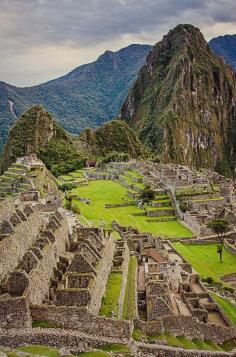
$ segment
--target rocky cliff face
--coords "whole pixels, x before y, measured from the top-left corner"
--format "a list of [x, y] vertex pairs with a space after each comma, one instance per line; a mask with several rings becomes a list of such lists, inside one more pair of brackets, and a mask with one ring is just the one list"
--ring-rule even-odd
[[236, 78], [231, 68], [215, 55], [211, 51], [201, 32], [196, 28], [190, 25], [179, 25], [165, 36], [162, 41], [156, 44], [148, 56], [146, 62], [140, 71], [138, 77], [125, 102], [120, 112], [119, 117], [125, 120], [138, 132], [142, 141], [150, 146], [166, 162], [175, 162], [197, 167], [217, 167], [229, 171], [235, 163], [236, 137]]

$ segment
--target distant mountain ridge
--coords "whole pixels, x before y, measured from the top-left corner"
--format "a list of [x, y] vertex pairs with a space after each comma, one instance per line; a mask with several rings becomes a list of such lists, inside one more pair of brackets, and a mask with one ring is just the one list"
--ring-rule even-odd
[[116, 116], [138, 72], [151, 48], [149, 45], [138, 45], [134, 44], [115, 52], [107, 51], [94, 62], [80, 66], [76, 68], [64, 76], [36, 86], [21, 88], [10, 85], [4, 82], [0, 82], [0, 153], [6, 140], [8, 132], [11, 126], [19, 116], [33, 105], [38, 104], [43, 104], [47, 111], [53, 114], [63, 128], [72, 133], [79, 134], [84, 128], [89, 127], [95, 128]]
[[216, 37], [209, 41], [209, 45], [212, 50], [219, 56], [224, 58], [225, 62], [231, 65], [236, 72], [236, 34], [234, 35], [227, 35]]

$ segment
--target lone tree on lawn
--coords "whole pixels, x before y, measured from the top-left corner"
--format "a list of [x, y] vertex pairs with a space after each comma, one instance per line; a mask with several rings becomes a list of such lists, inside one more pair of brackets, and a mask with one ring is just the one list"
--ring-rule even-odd
[[224, 240], [224, 235], [229, 229], [229, 222], [223, 219], [215, 219], [213, 220], [207, 224], [207, 227], [212, 229], [218, 236], [219, 239], [222, 244]]
[[217, 245], [217, 252], [220, 256], [220, 261], [222, 264], [222, 258], [223, 250], [223, 246], [221, 245]]

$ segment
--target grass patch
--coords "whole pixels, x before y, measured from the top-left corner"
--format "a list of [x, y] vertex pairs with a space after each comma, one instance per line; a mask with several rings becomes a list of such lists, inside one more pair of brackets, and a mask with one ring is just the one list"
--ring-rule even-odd
[[79, 353], [79, 357], [108, 357], [112, 356], [110, 354], [103, 351], [92, 351], [90, 352], [84, 352], [80, 354]]
[[138, 229], [141, 232], [149, 232], [153, 234], [171, 238], [186, 237], [193, 237], [192, 233], [178, 221], [164, 222], [147, 222], [147, 216], [134, 216], [131, 214], [139, 212], [145, 212], [135, 206], [121, 207], [109, 209], [105, 208], [105, 204], [115, 204], [123, 202], [131, 202], [134, 200], [128, 197], [126, 188], [118, 183], [119, 182], [104, 180], [99, 180], [97, 181], [92, 181], [86, 186], [78, 187], [72, 190], [73, 194], [90, 199], [91, 203], [88, 205], [75, 199], [73, 201], [73, 207], [79, 209], [82, 215], [95, 226], [103, 225], [108, 228], [110, 228], [111, 222], [115, 221], [124, 226], [131, 226]]
[[229, 341], [225, 341], [221, 346], [224, 351], [228, 352], [235, 348], [236, 348], [236, 340], [227, 340]]
[[49, 357], [60, 357], [59, 351], [57, 349], [48, 347], [49, 346], [37, 345], [31, 345], [27, 346], [22, 346], [17, 348], [17, 350], [25, 352]]
[[213, 293], [211, 293], [212, 298], [216, 301], [225, 313], [233, 325], [236, 325], [236, 306], [226, 299], [223, 298]]
[[135, 300], [136, 288], [135, 290], [136, 284], [136, 276], [137, 264], [137, 260], [135, 256], [131, 256], [130, 258], [128, 272], [127, 282], [124, 301], [123, 308], [122, 318], [127, 320], [131, 320], [135, 317], [135, 313], [136, 307]]
[[56, 324], [46, 321], [33, 321], [32, 323], [32, 327], [35, 328], [60, 328], [60, 326]]
[[221, 277], [226, 274], [235, 272], [236, 261], [236, 257], [224, 248], [223, 249], [223, 263], [220, 263], [219, 258], [217, 251], [217, 244], [201, 245], [185, 245], [181, 243], [177, 242], [173, 244], [178, 252], [186, 259], [201, 276], [202, 278], [211, 277], [216, 281], [219, 282]]
[[122, 284], [122, 280], [123, 276], [122, 273], [115, 272], [111, 272], [109, 275], [107, 283], [106, 290], [105, 294], [102, 300], [101, 309], [100, 307], [99, 315], [109, 317], [113, 315], [117, 317], [119, 312], [118, 299], [119, 301], [120, 292]]
[[107, 352], [115, 352], [119, 353], [120, 351], [120, 353], [125, 352], [130, 352], [130, 350], [128, 346], [123, 344], [106, 344], [108, 345], [101, 346], [100, 349]]
[[196, 345], [197, 349], [202, 350], [211, 350], [209, 351], [215, 350], [212, 347], [203, 341], [199, 339], [196, 338], [191, 341]]
[[133, 330], [132, 338], [136, 341], [141, 341], [143, 337], [142, 331], [136, 328]]

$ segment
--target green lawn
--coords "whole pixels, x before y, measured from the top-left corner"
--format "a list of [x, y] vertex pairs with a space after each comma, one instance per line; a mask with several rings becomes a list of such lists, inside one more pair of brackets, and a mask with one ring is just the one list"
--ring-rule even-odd
[[223, 249], [223, 262], [220, 264], [219, 255], [217, 252], [217, 244], [199, 245], [185, 245], [181, 243], [177, 242], [173, 244], [177, 250], [193, 267], [201, 276], [202, 278], [211, 277], [216, 281], [220, 281], [220, 277], [224, 276], [225, 274], [232, 273], [236, 271], [236, 257], [225, 249]]
[[147, 222], [147, 216], [133, 216], [132, 213], [140, 213], [145, 212], [135, 206], [123, 207], [109, 209], [105, 208], [105, 204], [128, 202], [134, 201], [128, 197], [126, 188], [114, 181], [102, 180], [98, 180], [96, 181], [91, 181], [88, 186], [79, 187], [72, 190], [73, 193], [79, 196], [88, 198], [92, 202], [88, 205], [75, 199], [73, 201], [73, 207], [80, 210], [81, 214], [94, 225], [99, 226], [102, 222], [108, 227], [112, 221], [116, 221], [122, 225], [127, 226], [131, 226], [138, 229], [141, 232], [149, 232], [153, 234], [159, 235], [172, 238], [181, 237], [190, 237], [194, 234], [177, 221], [165, 222]]
[[134, 318], [135, 318], [135, 311], [136, 307], [135, 300], [136, 288], [135, 290], [136, 284], [135, 285], [136, 280], [137, 260], [135, 256], [130, 257], [128, 273], [127, 282], [124, 301], [123, 308], [122, 318], [125, 319], [130, 320]]
[[228, 317], [232, 323], [232, 324], [236, 325], [236, 306], [226, 299], [222, 298], [217, 295], [213, 293], [211, 293], [212, 298], [216, 301]]
[[79, 357], [108, 357], [112, 356], [108, 353], [101, 351], [92, 351], [90, 352], [84, 352], [80, 354], [79, 353]]
[[50, 357], [60, 357], [59, 351], [57, 349], [48, 347], [49, 346], [37, 345], [28, 345], [30, 346], [26, 346], [18, 347], [17, 350], [29, 353]]
[[115, 316], [118, 316], [119, 309], [118, 302], [120, 294], [122, 284], [122, 280], [123, 276], [121, 272], [111, 272], [109, 275], [107, 283], [106, 290], [105, 294], [102, 300], [101, 309], [100, 307], [99, 315], [109, 317], [114, 313]]

